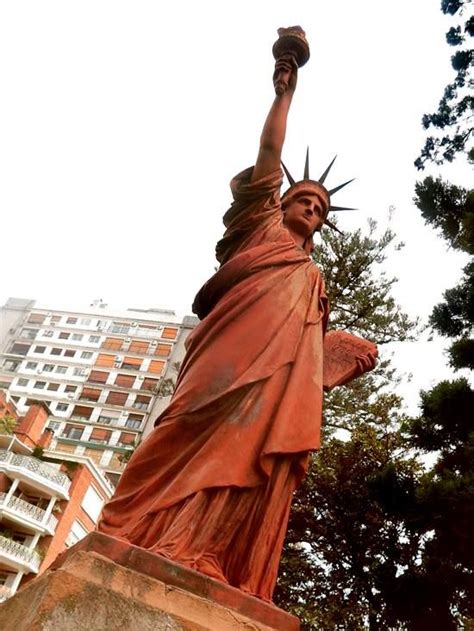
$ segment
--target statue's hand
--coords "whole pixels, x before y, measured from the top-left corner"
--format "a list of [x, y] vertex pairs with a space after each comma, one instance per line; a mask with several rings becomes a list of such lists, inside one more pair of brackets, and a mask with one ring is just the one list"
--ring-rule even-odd
[[295, 57], [291, 54], [285, 54], [276, 61], [275, 66], [275, 70], [273, 76], [273, 82], [276, 94], [281, 95], [286, 92], [293, 94], [296, 88], [297, 81], [298, 67]]
[[362, 355], [357, 356], [356, 361], [358, 368], [358, 374], [355, 376], [360, 376], [367, 372], [372, 371], [375, 367], [377, 362], [377, 358], [378, 352], [369, 352], [369, 353]]

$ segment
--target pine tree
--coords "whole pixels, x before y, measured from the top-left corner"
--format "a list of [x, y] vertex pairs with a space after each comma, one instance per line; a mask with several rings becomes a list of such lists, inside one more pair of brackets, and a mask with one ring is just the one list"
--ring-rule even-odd
[[434, 130], [436, 134], [428, 136], [420, 155], [415, 162], [415, 166], [421, 170], [425, 168], [426, 161], [441, 164], [445, 161], [451, 162], [460, 153], [466, 154], [469, 159], [474, 160], [474, 149], [470, 143], [473, 131], [472, 120], [472, 111], [474, 107], [474, 98], [469, 90], [472, 84], [471, 70], [474, 59], [474, 52], [470, 45], [470, 39], [474, 34], [474, 17], [467, 15], [466, 9], [473, 0], [442, 0], [441, 9], [445, 15], [462, 17], [466, 16], [464, 22], [451, 27], [446, 34], [447, 43], [457, 49], [451, 58], [452, 67], [456, 74], [453, 81], [447, 85], [436, 112], [424, 115], [422, 121], [423, 127], [427, 130]]

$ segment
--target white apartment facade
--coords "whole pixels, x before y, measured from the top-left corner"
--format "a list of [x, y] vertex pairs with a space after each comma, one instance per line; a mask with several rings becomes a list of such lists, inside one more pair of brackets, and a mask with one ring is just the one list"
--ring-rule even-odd
[[115, 484], [131, 450], [139, 443], [146, 428], [150, 426], [164, 405], [170, 381], [174, 380], [184, 353], [184, 340], [197, 323], [197, 318], [189, 316], [179, 319], [172, 311], [156, 310], [112, 310], [98, 302], [85, 310], [68, 311], [37, 305], [32, 300], [10, 299], [0, 310], [0, 389], [7, 390], [20, 413], [25, 413], [32, 399], [44, 401], [51, 411], [48, 426], [55, 432], [51, 450], [89, 457]]

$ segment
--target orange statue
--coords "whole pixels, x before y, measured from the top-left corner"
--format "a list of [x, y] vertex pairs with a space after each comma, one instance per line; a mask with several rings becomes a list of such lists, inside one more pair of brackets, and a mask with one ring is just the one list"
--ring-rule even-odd
[[[221, 269], [198, 291], [193, 308], [202, 320], [188, 338], [186, 354], [171, 403], [156, 422], [156, 428], [135, 451], [119, 483], [115, 496], [104, 508], [99, 529], [178, 562], [263, 599], [272, 599], [293, 493], [306, 471], [309, 453], [319, 447], [323, 383], [323, 344], [329, 308], [321, 273], [309, 256], [313, 247], [313, 233], [327, 223], [331, 191], [305, 174], [305, 179], [292, 185], [280, 200], [281, 173], [280, 164], [287, 117], [297, 82], [298, 58], [286, 50], [277, 59], [274, 80], [277, 93], [264, 126], [256, 164], [231, 180], [234, 201], [224, 217], [226, 232], [215, 248]], [[349, 369], [346, 361], [342, 380], [347, 381], [374, 367], [376, 348], [361, 340]], [[329, 387], [342, 381], [332, 366]]]

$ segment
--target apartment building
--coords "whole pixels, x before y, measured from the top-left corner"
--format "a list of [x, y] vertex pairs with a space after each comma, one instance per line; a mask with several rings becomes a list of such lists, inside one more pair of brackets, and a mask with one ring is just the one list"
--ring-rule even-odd
[[152, 309], [112, 310], [98, 300], [85, 310], [69, 311], [37, 305], [35, 301], [11, 298], [0, 310], [0, 388], [8, 392], [21, 414], [27, 411], [32, 399], [44, 402], [50, 410], [48, 426], [54, 433], [50, 450], [90, 458], [115, 485], [130, 454], [165, 404], [184, 353], [184, 341], [199, 320], [191, 315], [180, 319], [171, 311]]
[[113, 495], [113, 487], [90, 459], [84, 456], [64, 454], [50, 450], [53, 432], [46, 428], [51, 410], [41, 401], [32, 401], [25, 416], [21, 416], [9, 395], [0, 390], [0, 418], [7, 416], [17, 422], [11, 434], [0, 427], [0, 603], [15, 593], [19, 587], [33, 578], [49, 566], [58, 554], [94, 530], [103, 504]]

